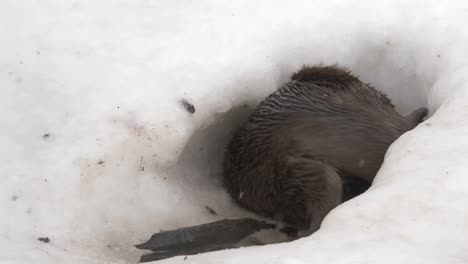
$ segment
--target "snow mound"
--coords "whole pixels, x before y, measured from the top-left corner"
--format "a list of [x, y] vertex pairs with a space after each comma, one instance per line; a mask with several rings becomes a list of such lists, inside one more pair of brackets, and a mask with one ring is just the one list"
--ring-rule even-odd
[[[148, 238], [153, 232], [252, 214], [237, 207], [221, 187], [220, 174], [223, 147], [231, 134], [257, 103], [287, 80], [303, 64], [339, 64], [347, 66], [363, 79], [389, 95], [403, 114], [421, 106], [429, 107], [431, 117], [392, 145], [371, 189], [363, 195], [338, 207], [327, 216], [320, 231], [309, 237], [294, 242], [224, 251], [166, 260], [160, 263], [464, 263], [468, 260], [468, 210], [465, 205], [468, 182], [465, 178], [468, 136], [468, 75], [466, 13], [468, 6], [465, 2], [390, 1], [290, 1], [286, 2], [256, 1], [111, 1], [6, 0], [0, 3], [1, 53], [1, 101], [0, 170], [3, 180], [0, 186], [0, 263], [135, 263], [142, 252], [131, 246]], [[194, 106], [189, 112], [182, 99]], [[48, 244], [37, 240], [41, 237], [49, 237]], [[217, 212], [211, 215], [207, 207]]]

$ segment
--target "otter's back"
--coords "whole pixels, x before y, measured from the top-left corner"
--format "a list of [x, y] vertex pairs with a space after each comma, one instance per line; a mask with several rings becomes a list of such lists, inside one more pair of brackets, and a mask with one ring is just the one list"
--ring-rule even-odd
[[261, 102], [245, 123], [234, 135], [226, 151], [224, 167], [224, 178], [226, 187], [231, 195], [242, 205], [259, 213], [273, 215], [278, 204], [279, 194], [282, 190], [281, 185], [288, 176], [283, 173], [279, 173], [281, 164], [292, 153], [329, 164], [342, 172], [372, 180], [381, 164], [385, 152], [390, 144], [400, 135], [410, 129], [407, 121], [395, 111], [394, 107], [386, 96], [354, 77], [330, 81], [327, 77], [311, 79], [297, 77], [298, 81], [289, 82]]

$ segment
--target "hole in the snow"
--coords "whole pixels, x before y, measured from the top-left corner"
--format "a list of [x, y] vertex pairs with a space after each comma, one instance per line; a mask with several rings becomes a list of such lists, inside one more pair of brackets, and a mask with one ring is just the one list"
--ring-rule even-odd
[[245, 104], [238, 106], [225, 113], [217, 115], [215, 121], [211, 124], [196, 131], [185, 148], [178, 162], [179, 172], [187, 176], [186, 179], [190, 184], [196, 185], [206, 185], [206, 180], [217, 186], [221, 186], [221, 175], [222, 163], [224, 155], [225, 147], [235, 131], [247, 118], [254, 109]]
[[[216, 119], [210, 126], [199, 129], [192, 137], [183, 152], [178, 163], [178, 173], [185, 175], [190, 175], [185, 177], [186, 182], [195, 189], [204, 192], [217, 189], [226, 192], [222, 185], [222, 166], [226, 147], [231, 138], [234, 133], [248, 117], [255, 107], [252, 103], [248, 105], [240, 103], [226, 113], [217, 115]], [[413, 110], [420, 107], [425, 100], [421, 95], [422, 85], [416, 78], [412, 79], [407, 75], [399, 79], [397, 78], [391, 81], [393, 89], [387, 85], [383, 85], [384, 89], [381, 89], [379, 80], [374, 80], [370, 83], [378, 90], [388, 94], [392, 102], [400, 113], [404, 115]], [[354, 177], [342, 177], [343, 183], [343, 201], [346, 201], [366, 191], [370, 187], [370, 183]], [[209, 203], [200, 203], [200, 208], [205, 210], [207, 215], [214, 220], [233, 218], [239, 218], [247, 215], [253, 217], [249, 212], [239, 211], [241, 214], [236, 216], [217, 206], [215, 212]], [[253, 237], [253, 240], [246, 243], [243, 245], [262, 244], [290, 240], [285, 238], [283, 233], [283, 237], [268, 235], [267, 238], [262, 240], [262, 235]], [[384, 81], [389, 79], [382, 74], [385, 68], [376, 68], [372, 71]], [[359, 167], [363, 167], [367, 165], [365, 160], [359, 160], [355, 165]], [[282, 228], [278, 228], [276, 232], [280, 230], [288, 230], [288, 226]], [[407, 88], [409, 85], [411, 89], [399, 90], [401, 86]], [[202, 199], [197, 199], [197, 202], [206, 202]], [[407, 98], [411, 98], [415, 101], [409, 102]], [[227, 207], [228, 210], [232, 209], [232, 204]], [[253, 215], [254, 218], [262, 218], [259, 216]], [[372, 74], [366, 76], [368, 80]], [[292, 234], [297, 230], [290, 230]], [[225, 204], [229, 204], [228, 200]]]

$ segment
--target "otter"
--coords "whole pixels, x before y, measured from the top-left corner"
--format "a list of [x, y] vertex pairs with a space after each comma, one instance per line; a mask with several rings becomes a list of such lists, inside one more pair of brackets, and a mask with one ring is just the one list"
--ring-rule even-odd
[[301, 232], [302, 236], [310, 234], [317, 230], [327, 213], [341, 203], [365, 191], [370, 185], [383, 162], [386, 151], [396, 139], [419, 124], [427, 114], [427, 108], [419, 108], [407, 116], [403, 116], [398, 113], [388, 97], [368, 84], [361, 81], [346, 68], [335, 66], [304, 66], [291, 76], [291, 80], [270, 95], [260, 103], [247, 120], [234, 134], [225, 151], [223, 170], [224, 185], [229, 193], [239, 205], [260, 215], [284, 222], [289, 228]]
[[[371, 184], [384, 159], [387, 149], [396, 139], [422, 122], [427, 113], [427, 108], [419, 108], [407, 116], [400, 115], [386, 95], [360, 80], [346, 68], [336, 66], [304, 66], [291, 76], [291, 80], [261, 102], [245, 122], [234, 134], [225, 151], [223, 166], [223, 178], [226, 189], [238, 204], [260, 215], [282, 221], [287, 225], [279, 230], [289, 235], [293, 239], [315, 232], [328, 212], [340, 204], [364, 192]], [[254, 233], [266, 229], [276, 229], [275, 225], [252, 219], [235, 219], [214, 222], [155, 234], [147, 242], [135, 246], [140, 249], [150, 250], [154, 252], [141, 257], [140, 262], [158, 260], [179, 255], [187, 255], [240, 246], [237, 242]]]

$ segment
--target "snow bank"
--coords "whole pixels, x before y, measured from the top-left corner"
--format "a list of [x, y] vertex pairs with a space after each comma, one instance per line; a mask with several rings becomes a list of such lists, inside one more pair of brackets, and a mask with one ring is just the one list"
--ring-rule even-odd
[[[2, 182], [0, 189], [0, 263], [135, 263], [142, 252], [131, 246], [146, 239], [152, 232], [250, 214], [236, 207], [220, 185], [219, 172], [223, 146], [234, 129], [258, 102], [288, 79], [289, 75], [303, 64], [338, 63], [347, 66], [364, 79], [388, 94], [403, 114], [426, 104], [433, 116], [393, 144], [373, 185], [367, 193], [334, 209], [325, 220], [322, 229], [310, 237], [289, 243], [224, 251], [195, 256], [173, 258], [162, 263], [468, 263], [468, 210], [465, 205], [468, 181], [464, 179], [468, 152], [468, 107], [467, 4], [462, 1], [353, 1], [203, 1], [110, 1], [7, 0], [0, 2], [0, 53], [1, 121], [0, 152]], [[179, 103], [183, 98], [194, 105], [196, 113], [190, 114]], [[37, 237], [50, 237], [50, 243], [39, 242]], [[217, 215], [209, 214], [205, 205], [215, 210]]]

